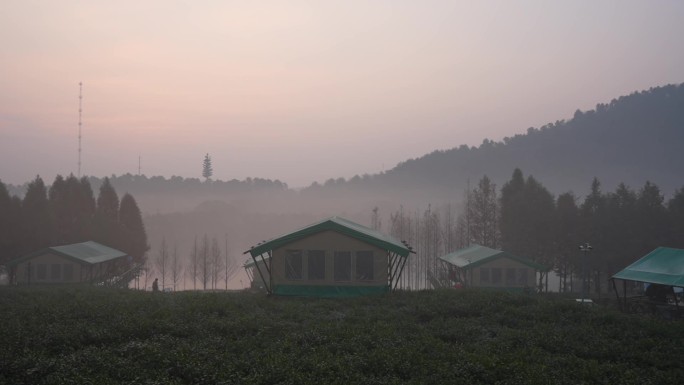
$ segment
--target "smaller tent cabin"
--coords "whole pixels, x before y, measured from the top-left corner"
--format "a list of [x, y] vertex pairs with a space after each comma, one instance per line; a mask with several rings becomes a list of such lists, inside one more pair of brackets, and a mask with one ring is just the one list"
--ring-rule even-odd
[[547, 270], [545, 267], [530, 260], [502, 251], [478, 245], [473, 245], [438, 258], [443, 262], [445, 274], [440, 281], [450, 286], [460, 286], [507, 289], [516, 290], [533, 289], [536, 284], [537, 272], [543, 272]]
[[12, 283], [24, 285], [39, 284], [88, 283], [100, 283], [121, 273], [129, 267], [130, 259], [126, 253], [92, 241], [46, 248], [21, 257], [8, 263]]
[[411, 251], [409, 247], [377, 231], [339, 217], [332, 217], [285, 235], [263, 242], [247, 251], [252, 258], [252, 264], [245, 264], [257, 287], [263, 283], [268, 293], [279, 295], [332, 297], [345, 297], [387, 292], [396, 289], [404, 266]]
[[615, 281], [620, 279], [622, 283], [623, 298], [625, 307], [627, 306], [627, 292], [626, 283], [630, 281], [648, 284], [652, 290], [647, 290], [647, 296], [653, 297], [651, 299], [657, 302], [661, 300], [665, 303], [670, 295], [674, 306], [680, 307], [675, 294], [677, 292], [684, 288], [684, 250], [680, 249], [664, 247], [659, 247], [623, 269], [611, 277], [616, 296], [620, 298]]

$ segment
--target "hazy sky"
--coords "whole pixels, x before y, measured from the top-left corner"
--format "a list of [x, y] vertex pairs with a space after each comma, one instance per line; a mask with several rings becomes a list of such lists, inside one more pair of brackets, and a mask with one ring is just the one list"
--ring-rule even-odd
[[621, 95], [659, 85], [684, 82], [684, 1], [397, 1], [179, 1], [167, 0], [69, 1], [0, 0], [0, 180], [20, 184], [40, 174], [49, 184], [56, 174], [77, 173], [78, 125], [78, 82], [84, 82], [82, 174], [101, 176], [137, 172], [139, 155], [145, 175], [200, 177], [204, 153], [212, 155], [216, 179], [255, 177], [278, 179], [296, 187], [327, 179], [381, 171], [409, 158], [462, 144], [479, 145], [485, 137], [498, 140], [553, 121], [571, 117], [577, 107], [584, 110]]

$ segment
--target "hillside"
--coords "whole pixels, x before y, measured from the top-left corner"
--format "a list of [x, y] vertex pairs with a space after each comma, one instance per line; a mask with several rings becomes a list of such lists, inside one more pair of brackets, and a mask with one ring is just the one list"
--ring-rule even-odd
[[468, 179], [474, 183], [486, 174], [499, 185], [508, 180], [516, 167], [533, 176], [555, 193], [573, 190], [581, 195], [587, 192], [592, 178], [597, 176], [608, 191], [621, 182], [636, 187], [649, 180], [657, 184], [667, 195], [681, 186], [684, 169], [684, 152], [681, 148], [684, 143], [684, 84], [654, 88], [615, 99], [606, 104], [598, 104], [594, 110], [584, 112], [577, 110], [570, 121], [558, 121], [539, 128], [529, 128], [526, 133], [498, 142], [485, 139], [479, 147], [462, 146], [444, 151], [436, 151], [419, 158], [405, 161], [383, 174], [358, 178], [342, 183], [329, 183], [330, 187], [351, 188], [355, 190], [410, 191], [436, 197], [464, 190]]
[[263, 294], [182, 292], [173, 294], [87, 288], [0, 288], [3, 327], [0, 331], [0, 383], [25, 384], [100, 383], [177, 384], [566, 384], [591, 383], [630, 384], [681, 384], [684, 378], [681, 362], [683, 330], [679, 325], [649, 317], [626, 315], [612, 309], [579, 306], [574, 301], [498, 292], [464, 290], [400, 292], [382, 296], [341, 300], [267, 297]]

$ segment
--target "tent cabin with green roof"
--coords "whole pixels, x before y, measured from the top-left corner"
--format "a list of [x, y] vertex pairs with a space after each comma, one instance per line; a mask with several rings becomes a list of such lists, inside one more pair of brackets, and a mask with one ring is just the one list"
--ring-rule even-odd
[[123, 272], [127, 270], [130, 264], [130, 259], [126, 253], [92, 241], [86, 242], [45, 248], [18, 258], [8, 263], [11, 283], [21, 285], [44, 284], [83, 283], [102, 283], [111, 278], [118, 276]]
[[385, 293], [396, 289], [404, 267], [411, 251], [409, 246], [377, 231], [339, 217], [333, 217], [284, 235], [261, 243], [244, 252], [252, 257], [245, 267], [254, 282], [253, 286], [262, 286], [270, 294], [289, 296], [347, 297], [376, 293]]
[[502, 251], [475, 244], [468, 247], [443, 256], [438, 258], [442, 261], [445, 273], [442, 277], [441, 284], [450, 286], [461, 285], [469, 287], [497, 288], [511, 290], [522, 290], [528, 288], [535, 289], [537, 272], [544, 272], [548, 270], [546, 267], [527, 259]]
[[[658, 247], [646, 255], [612, 276], [611, 279], [618, 301], [620, 301], [620, 296], [616, 284], [616, 280], [622, 280], [623, 299], [622, 303], [627, 307], [627, 282], [632, 282], [645, 283], [656, 287], [667, 288], [666, 295], [672, 294], [673, 298], [676, 298], [675, 292], [675, 288], [684, 288], [684, 249], [671, 248], [667, 247]], [[677, 301], [673, 301], [673, 305], [678, 308], [682, 306]]]

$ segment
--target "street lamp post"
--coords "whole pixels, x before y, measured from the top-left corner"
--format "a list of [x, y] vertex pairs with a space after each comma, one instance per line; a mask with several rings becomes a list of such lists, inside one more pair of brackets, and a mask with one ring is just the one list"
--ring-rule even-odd
[[581, 268], [583, 277], [582, 292], [582, 296], [581, 303], [584, 304], [586, 295], [585, 293], [587, 284], [587, 276], [585, 267], [586, 263], [587, 253], [593, 249], [593, 248], [589, 243], [585, 243], [579, 246], [579, 250], [583, 253], [583, 257], [581, 263]]

